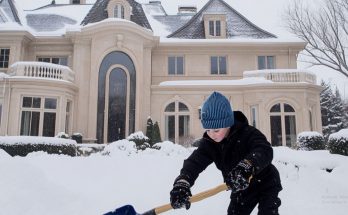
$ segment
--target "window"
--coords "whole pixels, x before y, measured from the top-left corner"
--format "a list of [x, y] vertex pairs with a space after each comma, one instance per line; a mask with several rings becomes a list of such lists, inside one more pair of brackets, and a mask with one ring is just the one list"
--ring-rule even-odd
[[56, 119], [57, 105], [57, 98], [31, 97], [23, 97], [22, 101], [21, 122], [20, 135], [33, 136], [46, 136], [51, 137], [55, 136]]
[[8, 48], [1, 48], [0, 51], [0, 68], [8, 68], [9, 64], [10, 49]]
[[280, 145], [291, 147], [295, 147], [296, 143], [296, 123], [295, 112], [294, 108], [290, 105], [285, 103], [278, 103], [273, 106], [270, 110], [271, 135], [271, 142], [273, 146], [282, 146]]
[[125, 15], [124, 14], [124, 6], [120, 4], [116, 4], [114, 8], [114, 18], [119, 18], [124, 19]]
[[80, 0], [72, 0], [72, 4], [80, 4]]
[[226, 56], [211, 56], [211, 74], [227, 74], [227, 63]]
[[184, 144], [190, 137], [190, 115], [188, 107], [183, 103], [177, 101], [171, 103], [166, 106], [165, 111], [165, 137], [166, 139], [175, 143]]
[[275, 69], [275, 57], [273, 56], [258, 56], [258, 68], [259, 70], [266, 69]]
[[67, 57], [39, 57], [36, 59], [40, 62], [44, 62], [56, 64], [61, 65], [67, 66], [68, 64], [68, 62]]
[[212, 36], [219, 36], [217, 37], [221, 36], [221, 21], [219, 20], [210, 20], [209, 23], [209, 35]]
[[65, 127], [65, 133], [69, 134], [70, 132], [70, 128], [71, 114], [72, 102], [68, 100], [67, 103], [66, 108], [66, 112]]
[[2, 104], [0, 102], [0, 126], [1, 128], [2, 116]]
[[257, 128], [258, 128], [258, 106], [256, 105], [252, 106], [251, 107], [251, 125]]
[[183, 75], [184, 73], [184, 57], [182, 56], [169, 56], [168, 59], [168, 74], [171, 75]]

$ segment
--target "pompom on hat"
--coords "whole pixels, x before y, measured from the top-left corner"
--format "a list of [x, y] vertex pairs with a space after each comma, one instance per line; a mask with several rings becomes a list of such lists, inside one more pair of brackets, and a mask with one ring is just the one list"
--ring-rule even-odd
[[204, 129], [214, 129], [225, 128], [233, 126], [234, 122], [234, 116], [233, 111], [230, 104], [228, 100], [225, 96], [218, 92], [213, 92], [206, 100], [203, 104], [201, 111], [201, 122]]

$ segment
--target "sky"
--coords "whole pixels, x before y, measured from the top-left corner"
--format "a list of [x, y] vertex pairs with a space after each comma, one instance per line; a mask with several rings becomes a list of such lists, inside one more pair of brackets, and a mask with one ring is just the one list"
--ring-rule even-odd
[[[279, 38], [294, 38], [287, 30], [284, 23], [283, 14], [287, 7], [296, 0], [257, 0], [259, 1], [251, 0], [226, 0], [232, 7], [252, 22], [263, 29], [277, 35]], [[330, 83], [332, 85], [333, 89], [338, 88], [342, 96], [348, 100], [348, 79], [343, 75], [324, 66], [312, 66], [299, 60], [298, 63], [298, 68], [312, 71], [317, 75], [318, 85], [323, 80]], [[161, 3], [168, 14], [176, 14], [179, 6], [192, 5], [197, 6], [198, 10], [202, 8], [208, 0], [161, 0]], [[26, 10], [31, 10], [51, 3], [51, 0], [15, 0], [20, 7]], [[311, 8], [315, 7], [325, 0], [302, 0], [303, 3]], [[56, 0], [57, 4], [70, 2], [68, 0]], [[148, 20], [152, 21], [152, 25], [157, 25], [159, 24], [148, 16]], [[95, 2], [95, 0], [87, 0], [86, 3], [91, 4]], [[148, 3], [148, 0], [137, 0], [141, 3]], [[166, 33], [162, 29], [161, 34]], [[81, 10], [78, 14], [74, 12], [75, 16], [79, 14]]]
[[[173, 181], [179, 173], [183, 160], [191, 154], [194, 148], [184, 148], [179, 145], [168, 142], [159, 143], [161, 150], [148, 149], [137, 153], [132, 142], [121, 140], [106, 146], [102, 152], [86, 157], [72, 157], [61, 155], [49, 155], [43, 152], [35, 152], [23, 157], [11, 157], [4, 151], [0, 149], [0, 191], [0, 214], [9, 215], [99, 215], [129, 204], [133, 206], [139, 214], [159, 206], [169, 203], [169, 193], [172, 188]], [[283, 147], [274, 147], [274, 156], [273, 163], [279, 170], [283, 188], [279, 195], [282, 201], [279, 211], [283, 215], [305, 215], [309, 214], [322, 215], [332, 214], [337, 215], [345, 215], [348, 207], [348, 187], [346, 183], [348, 176], [348, 156], [332, 155], [327, 151], [298, 151]], [[225, 214], [229, 203], [230, 191], [223, 191], [217, 195], [193, 204], [189, 211], [182, 209], [169, 211], [162, 214], [173, 215], [202, 215]], [[200, 175], [192, 189], [193, 194], [215, 187], [223, 182], [221, 174], [212, 164]], [[17, 142], [25, 142], [27, 137], [17, 137]], [[41, 138], [37, 138], [37, 142], [42, 142]], [[330, 173], [324, 169], [333, 169]], [[255, 209], [252, 215], [258, 214]], [[0, 137], [1, 143], [5, 137]]]

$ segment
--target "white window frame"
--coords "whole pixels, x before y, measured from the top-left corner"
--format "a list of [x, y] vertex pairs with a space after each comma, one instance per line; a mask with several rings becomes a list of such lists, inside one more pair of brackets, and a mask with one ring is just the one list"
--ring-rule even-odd
[[[11, 49], [9, 48], [4, 47], [0, 47], [0, 69], [7, 69], [9, 67], [10, 61]], [[8, 50], [8, 59], [7, 61], [6, 58], [7, 55], [3, 54], [5, 55], [1, 55], [1, 51], [2, 53], [4, 49], [4, 51]], [[4, 65], [7, 63], [7, 66]]]
[[[58, 97], [44, 96], [28, 95], [24, 95], [22, 96], [21, 97], [21, 103], [19, 123], [19, 134], [22, 135], [21, 133], [22, 123], [22, 117], [23, 111], [34, 112], [39, 112], [39, 125], [38, 136], [43, 136], [43, 132], [44, 114], [47, 113], [56, 113], [55, 128], [54, 134], [57, 134], [58, 116], [59, 101]], [[35, 98], [39, 98], [41, 99], [40, 104], [40, 108], [28, 107], [23, 107], [23, 102], [25, 97]], [[56, 109], [46, 109], [45, 106], [45, 99], [55, 99], [56, 101]]]
[[[167, 57], [167, 61], [168, 75], [185, 75], [185, 57], [182, 55], [170, 55]], [[178, 58], [182, 58], [182, 67], [183, 69], [182, 74], [178, 74]], [[170, 58], [174, 58], [174, 64], [175, 66], [174, 73], [170, 73], [170, 67], [169, 69], [170, 62]]]
[[[272, 55], [259, 55], [261, 56], [257, 56], [257, 60], [258, 70], [269, 69], [275, 69], [276, 67], [276, 56]], [[265, 68], [260, 68], [261, 65], [259, 64], [260, 58], [263, 58], [263, 63], [265, 66]], [[273, 58], [272, 63], [273, 61], [273, 65], [269, 64], [268, 58]]]
[[[228, 71], [228, 57], [226, 56], [220, 55], [222, 56], [213, 55], [215, 56], [210, 56], [210, 74], [213, 75], [227, 75]], [[212, 60], [213, 62], [212, 58], [215, 57], [217, 58], [217, 74], [213, 74], [212, 67]], [[220, 61], [221, 58], [225, 58], [225, 66], [226, 70], [225, 73], [220, 73], [222, 72], [221, 69]]]
[[[221, 29], [222, 21], [220, 20], [209, 20], [209, 35], [215, 37], [221, 37]], [[213, 29], [213, 32], [210, 30]], [[219, 23], [219, 25], [216, 24]]]
[[252, 105], [250, 108], [250, 115], [251, 119], [250, 124], [256, 128], [259, 128], [259, 121], [258, 123], [259, 117], [259, 106], [257, 105]]
[[[179, 117], [182, 116], [187, 116], [189, 117], [189, 121], [187, 125], [187, 131], [184, 131], [188, 133], [187, 137], [188, 135], [189, 137], [191, 130], [191, 124], [192, 118], [189, 106], [185, 103], [183, 101], [177, 100], [176, 101], [172, 101], [167, 104], [164, 108], [164, 123], [165, 139], [168, 140], [169, 140], [169, 134], [168, 136], [169, 131], [167, 130], [169, 130], [166, 119], [167, 119], [168, 116], [174, 116], [175, 130], [174, 141], [175, 143], [179, 143], [180, 139], [179, 134]], [[166, 112], [165, 110], [168, 105], [173, 104], [171, 103], [175, 103], [175, 110], [172, 112]], [[179, 103], [181, 103], [187, 107], [188, 109], [188, 111], [179, 111]]]
[[[68, 57], [66, 56], [38, 56], [37, 59], [38, 62], [44, 62], [56, 64], [57, 63], [52, 62], [55, 60], [53, 59], [58, 59], [58, 61], [59, 61], [57, 65], [69, 66], [68, 65]], [[63, 60], [67, 61], [66, 62], [66, 64], [62, 64]], [[43, 59], [48, 59], [48, 61], [44, 61]]]
[[113, 9], [113, 17], [116, 18], [124, 19], [125, 17], [125, 9], [124, 5], [120, 4], [116, 4]]

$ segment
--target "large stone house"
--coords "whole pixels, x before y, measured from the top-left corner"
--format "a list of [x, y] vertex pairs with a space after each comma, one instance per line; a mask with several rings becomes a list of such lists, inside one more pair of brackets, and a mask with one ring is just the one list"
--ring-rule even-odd
[[71, 0], [65, 4], [52, 3], [34, 10], [22, 11], [13, 0], [0, 0], [0, 118], [1, 122], [0, 135], [16, 135], [53, 136], [62, 131], [71, 134], [77, 132], [82, 134], [84, 142], [104, 143], [122, 139], [137, 131], [145, 131], [148, 116], [159, 123], [162, 139], [182, 144], [202, 135], [203, 130], [200, 123], [200, 107], [205, 98], [213, 91], [222, 92], [230, 99], [233, 109], [243, 111], [251, 124], [263, 131], [272, 144], [291, 146], [295, 143], [297, 133], [304, 131], [322, 131], [319, 95], [321, 88], [316, 82], [316, 76], [310, 72], [297, 70], [297, 55], [306, 45], [304, 41], [283, 39], [258, 27], [222, 0], [210, 0], [199, 10], [193, 6], [180, 6], [177, 15], [168, 15], [159, 1], [152, 1], [140, 4], [135, 0], [96, 0], [94, 4], [86, 4], [84, 0]]

